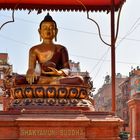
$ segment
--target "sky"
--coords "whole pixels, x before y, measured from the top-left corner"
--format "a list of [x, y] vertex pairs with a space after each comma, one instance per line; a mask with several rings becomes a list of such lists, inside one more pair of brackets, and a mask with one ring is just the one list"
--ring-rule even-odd
[[[94, 87], [96, 88], [95, 93], [97, 92], [99, 88], [103, 85], [105, 76], [108, 74], [111, 75], [111, 48], [103, 43], [98, 36], [98, 32], [97, 27], [94, 23], [87, 19], [86, 12], [69, 12], [49, 11], [49, 12], [50, 14], [56, 22], [58, 27], [57, 44], [61, 44], [67, 48], [69, 53], [69, 58], [76, 62], [80, 62], [81, 71], [88, 71], [92, 79]], [[7, 24], [0, 29], [0, 53], [8, 53], [9, 57], [9, 62], [13, 67], [13, 71], [21, 74], [25, 74], [28, 68], [28, 52], [31, 47], [35, 45], [40, 43], [40, 40], [38, 32], [39, 23], [44, 17], [48, 12], [48, 11], [44, 11], [38, 15], [36, 11], [32, 11], [29, 15], [28, 11], [15, 11], [14, 15], [15, 19], [15, 22]], [[129, 76], [129, 72], [134, 68], [140, 65], [140, 40], [139, 36], [140, 30], [140, 18], [139, 14], [140, 2], [139, 0], [126, 0], [121, 11], [120, 22], [118, 38], [116, 44], [116, 73], [120, 73], [125, 76]], [[110, 43], [110, 15], [105, 12], [90, 12], [89, 14], [99, 25], [101, 30], [101, 34], [105, 42]], [[7, 21], [11, 20], [12, 15], [12, 11], [0, 11], [0, 26]], [[118, 13], [116, 11], [116, 19]]]

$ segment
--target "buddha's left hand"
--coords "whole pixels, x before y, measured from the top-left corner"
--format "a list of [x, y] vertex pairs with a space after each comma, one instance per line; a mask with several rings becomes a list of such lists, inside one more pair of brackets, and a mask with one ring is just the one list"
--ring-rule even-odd
[[48, 72], [42, 70], [43, 75], [44, 74], [51, 75], [61, 76], [64, 75], [63, 71], [59, 70], [56, 69], [52, 67], [48, 67], [48, 69], [52, 70]]

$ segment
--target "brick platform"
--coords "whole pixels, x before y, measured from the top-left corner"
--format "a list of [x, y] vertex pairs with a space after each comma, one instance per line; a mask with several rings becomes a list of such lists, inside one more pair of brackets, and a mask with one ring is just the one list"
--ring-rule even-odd
[[32, 110], [10, 111], [1, 111], [0, 114], [0, 139], [3, 140], [47, 140], [99, 140], [119, 140], [119, 134], [121, 125], [122, 126], [123, 122], [122, 120], [114, 116], [110, 113], [106, 112], [101, 112], [73, 110], [65, 111], [55, 109], [57, 110], [47, 110], [49, 111], [43, 110]]

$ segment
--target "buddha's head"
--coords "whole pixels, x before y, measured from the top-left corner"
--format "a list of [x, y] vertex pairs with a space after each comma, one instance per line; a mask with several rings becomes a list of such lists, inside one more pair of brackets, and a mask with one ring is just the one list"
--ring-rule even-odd
[[57, 25], [55, 21], [53, 19], [49, 14], [49, 12], [41, 22], [38, 30], [40, 35], [40, 39], [41, 37], [44, 41], [46, 39], [53, 40], [55, 38], [56, 41], [57, 31], [58, 33]]

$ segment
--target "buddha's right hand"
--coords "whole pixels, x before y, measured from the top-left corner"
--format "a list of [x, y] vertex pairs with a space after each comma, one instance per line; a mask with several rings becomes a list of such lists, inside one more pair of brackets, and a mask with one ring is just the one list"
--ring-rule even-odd
[[37, 81], [37, 76], [35, 72], [33, 71], [35, 70], [28, 70], [26, 74], [26, 79], [27, 81], [30, 85], [34, 83], [35, 81], [36, 79]]

